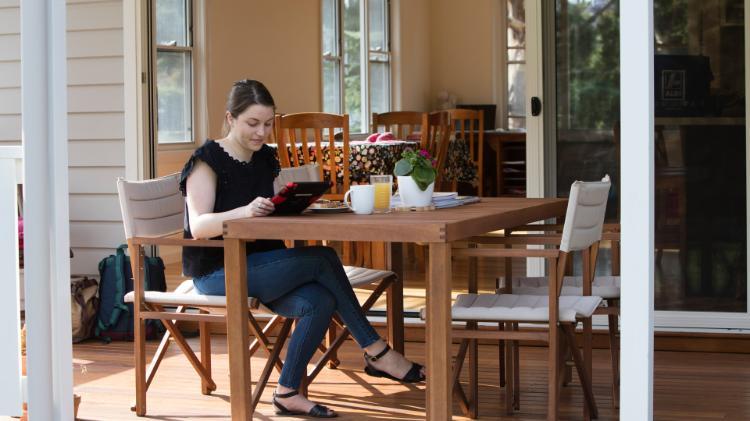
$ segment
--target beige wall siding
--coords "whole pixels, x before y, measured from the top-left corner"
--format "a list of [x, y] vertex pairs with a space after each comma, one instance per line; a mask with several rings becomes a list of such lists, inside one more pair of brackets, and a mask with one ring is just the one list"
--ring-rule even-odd
[[117, 176], [125, 176], [125, 160], [124, 117], [122, 1], [67, 0], [68, 94], [68, 110], [70, 217], [70, 242], [74, 252], [71, 273], [98, 274], [98, 261], [111, 253], [124, 239], [115, 182]]
[[20, 13], [19, 0], [1, 0], [0, 5], [0, 145], [21, 145], [21, 110], [20, 87], [21, 82], [20, 53]]

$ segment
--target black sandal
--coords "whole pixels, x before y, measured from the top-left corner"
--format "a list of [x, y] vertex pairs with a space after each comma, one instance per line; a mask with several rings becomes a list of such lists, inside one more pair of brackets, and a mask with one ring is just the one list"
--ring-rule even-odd
[[277, 398], [283, 399], [292, 397], [298, 395], [298, 390], [294, 390], [284, 394], [278, 394], [274, 391], [273, 396], [272, 403], [276, 410], [276, 415], [291, 416], [306, 416], [318, 418], [333, 418], [339, 416], [336, 412], [322, 405], [318, 404], [315, 405], [306, 413], [302, 411], [293, 411], [288, 409], [280, 403], [278, 402]]
[[365, 363], [365, 373], [373, 377], [382, 377], [404, 383], [419, 383], [425, 381], [425, 377], [422, 373], [423, 366], [413, 361], [410, 369], [403, 378], [399, 379], [384, 371], [378, 369], [371, 365], [371, 362], [376, 362], [392, 349], [387, 344], [386, 347], [378, 354], [374, 356], [368, 355], [365, 351], [364, 355]]

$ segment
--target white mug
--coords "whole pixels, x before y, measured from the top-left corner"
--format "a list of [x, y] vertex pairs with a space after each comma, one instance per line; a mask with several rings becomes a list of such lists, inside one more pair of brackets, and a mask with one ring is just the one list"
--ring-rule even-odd
[[[374, 209], [374, 195], [375, 189], [373, 185], [354, 185], [344, 194], [344, 203], [357, 214], [372, 214]], [[351, 205], [348, 199], [351, 194]]]

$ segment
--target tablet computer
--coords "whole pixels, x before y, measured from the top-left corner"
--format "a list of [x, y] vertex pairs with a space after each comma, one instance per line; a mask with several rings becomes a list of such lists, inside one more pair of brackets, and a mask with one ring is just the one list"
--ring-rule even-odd
[[317, 181], [315, 182], [290, 182], [277, 193], [271, 200], [275, 206], [275, 211], [270, 215], [282, 215], [299, 214], [318, 199], [330, 189], [332, 183], [328, 181]]

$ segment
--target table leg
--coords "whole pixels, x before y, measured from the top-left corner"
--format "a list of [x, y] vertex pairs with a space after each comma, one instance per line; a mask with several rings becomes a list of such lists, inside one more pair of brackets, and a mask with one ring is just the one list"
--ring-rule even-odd
[[393, 283], [387, 292], [387, 317], [388, 341], [393, 349], [405, 355], [404, 350], [404, 317], [403, 286], [404, 279], [403, 262], [403, 248], [401, 243], [386, 243], [386, 256], [390, 255], [390, 260], [387, 265], [398, 277], [398, 281]]
[[427, 302], [426, 332], [427, 366], [427, 392], [426, 411], [428, 420], [445, 420], [451, 418], [452, 407], [451, 363], [451, 260], [451, 245], [447, 243], [430, 243], [426, 290]]
[[253, 415], [253, 409], [251, 405], [251, 396], [250, 357], [248, 353], [249, 344], [247, 322], [248, 317], [247, 266], [245, 248], [245, 242], [237, 239], [225, 239], [224, 253], [226, 274], [225, 281], [227, 305], [227, 336], [229, 360], [231, 413], [233, 420], [251, 420]]

